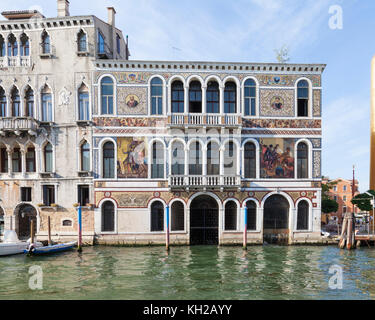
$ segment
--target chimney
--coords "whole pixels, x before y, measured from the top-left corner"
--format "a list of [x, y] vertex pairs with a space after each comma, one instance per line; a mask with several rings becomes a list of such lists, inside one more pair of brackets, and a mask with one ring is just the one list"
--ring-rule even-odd
[[69, 1], [67, 0], [57, 0], [57, 7], [58, 17], [65, 17], [70, 15], [69, 12]]
[[115, 16], [116, 12], [114, 8], [115, 7], [110, 7], [106, 8], [108, 9], [108, 24], [109, 24], [113, 27], [115, 27]]

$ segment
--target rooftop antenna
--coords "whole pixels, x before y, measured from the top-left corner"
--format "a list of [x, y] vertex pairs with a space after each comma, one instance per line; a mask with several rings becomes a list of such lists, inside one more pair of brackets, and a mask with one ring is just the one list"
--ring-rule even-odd
[[177, 52], [180, 51], [181, 53], [182, 50], [176, 47], [172, 46], [173, 53], [174, 57], [174, 60], [178, 60], [177, 56]]
[[275, 49], [274, 51], [276, 55], [276, 58], [279, 63], [286, 63], [290, 60], [289, 53], [289, 49], [284, 45], [279, 49]]

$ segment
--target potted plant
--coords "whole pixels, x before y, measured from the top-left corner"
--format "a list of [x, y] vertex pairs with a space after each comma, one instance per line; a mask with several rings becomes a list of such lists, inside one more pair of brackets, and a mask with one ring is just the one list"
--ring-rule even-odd
[[50, 206], [54, 208], [58, 207], [58, 205], [54, 203], [53, 202]]
[[37, 204], [38, 207], [41, 207], [46, 206], [42, 203]]
[[75, 203], [74, 202], [73, 207], [77, 208], [79, 205], [79, 203]]

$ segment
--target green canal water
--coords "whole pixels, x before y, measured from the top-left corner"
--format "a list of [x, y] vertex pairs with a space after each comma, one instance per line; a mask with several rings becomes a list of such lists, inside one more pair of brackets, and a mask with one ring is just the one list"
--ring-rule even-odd
[[[334, 246], [269, 246], [251, 246], [246, 253], [239, 247], [194, 246], [190, 247], [172, 247], [168, 255], [163, 247], [113, 247], [105, 246], [85, 247], [82, 254], [72, 251], [52, 256], [38, 257], [29, 257], [21, 255], [0, 258], [0, 299], [162, 299], [373, 299], [375, 295], [375, 248], [361, 248], [353, 251], [341, 250]], [[42, 267], [43, 273], [43, 290], [29, 290], [29, 268], [34, 265]], [[343, 289], [329, 289], [328, 283], [331, 276], [329, 269], [333, 264], [343, 267]]]

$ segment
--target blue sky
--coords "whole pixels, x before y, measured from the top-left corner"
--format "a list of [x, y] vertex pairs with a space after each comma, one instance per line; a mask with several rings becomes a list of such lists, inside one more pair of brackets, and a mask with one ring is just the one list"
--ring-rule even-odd
[[[129, 38], [131, 59], [170, 60], [226, 61], [237, 62], [276, 62], [274, 49], [286, 45], [289, 49], [291, 63], [326, 63], [327, 67], [323, 75], [323, 148], [322, 173], [332, 178], [352, 178], [352, 165], [356, 165], [356, 176], [359, 180], [361, 192], [367, 190], [369, 182], [370, 62], [375, 53], [374, 26], [375, 0], [237, 0], [233, 1], [215, 0], [192, 0], [186, 1], [164, 0], [70, 0], [70, 15], [93, 14], [106, 21], [107, 17], [106, 6], [114, 6], [117, 12], [116, 24]], [[1, 0], [1, 10], [40, 8], [46, 17], [56, 16], [56, 1]], [[330, 30], [328, 23], [330, 16], [329, 11], [330, 5], [340, 5], [343, 10], [343, 30]]]

